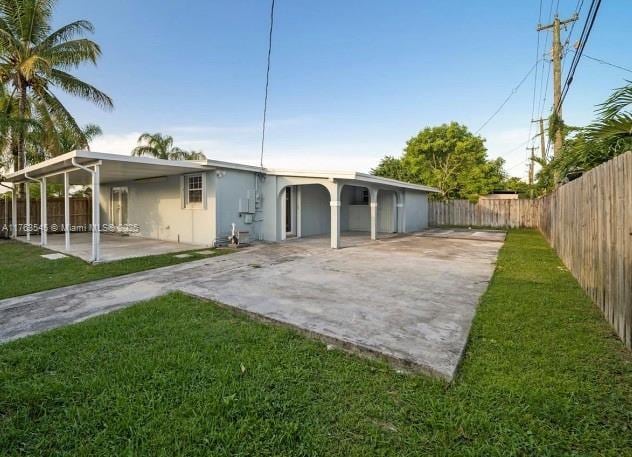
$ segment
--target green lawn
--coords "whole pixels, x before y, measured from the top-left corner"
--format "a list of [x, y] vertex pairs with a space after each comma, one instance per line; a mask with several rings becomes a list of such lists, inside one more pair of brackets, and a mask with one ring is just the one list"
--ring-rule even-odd
[[[192, 257], [181, 259], [175, 258], [173, 253], [169, 254], [149, 256], [93, 265], [75, 257], [69, 257], [57, 260], [43, 259], [41, 255], [53, 252], [33, 245], [15, 241], [0, 240], [0, 299], [10, 297], [27, 294], [44, 290], [115, 276], [201, 259], [210, 256], [197, 254], [193, 251], [188, 252]], [[229, 251], [225, 249], [217, 249], [211, 256], [222, 254]]]
[[176, 293], [76, 325], [0, 346], [0, 455], [322, 455], [330, 456], [417, 455], [631, 455], [632, 445], [632, 358], [539, 235], [530, 231], [513, 231], [501, 251], [497, 270], [476, 316], [467, 353], [457, 379], [450, 385], [419, 375], [398, 374], [384, 364], [333, 351], [290, 330], [263, 324], [209, 303]]

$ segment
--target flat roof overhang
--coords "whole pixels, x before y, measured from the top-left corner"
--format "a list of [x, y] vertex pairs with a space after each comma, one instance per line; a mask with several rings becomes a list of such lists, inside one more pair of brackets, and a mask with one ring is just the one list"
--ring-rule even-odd
[[362, 185], [372, 185], [384, 187], [414, 190], [431, 193], [440, 193], [439, 189], [429, 186], [405, 182], [397, 180], [364, 173], [349, 171], [313, 171], [293, 170], [271, 169], [265, 169], [267, 174], [278, 176], [284, 176], [327, 179], [333, 181], [340, 181], [353, 182]]
[[73, 160], [83, 166], [100, 164], [100, 182], [104, 184], [147, 179], [211, 170], [212, 168], [198, 161], [179, 161], [167, 160], [144, 157], [136, 157], [87, 151], [73, 151], [8, 174], [5, 178], [5, 182], [17, 183], [30, 181], [30, 178], [38, 178], [47, 177], [48, 182], [55, 183], [63, 183], [63, 172], [72, 172], [72, 185], [89, 185], [91, 181], [91, 175], [73, 165]]

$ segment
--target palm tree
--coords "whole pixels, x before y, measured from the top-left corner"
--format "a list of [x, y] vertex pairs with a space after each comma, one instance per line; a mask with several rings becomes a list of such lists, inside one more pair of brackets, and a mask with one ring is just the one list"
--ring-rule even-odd
[[172, 136], [159, 133], [149, 134], [151, 133], [142, 133], [137, 140], [138, 146], [133, 149], [131, 155], [134, 156], [143, 156], [145, 155], [160, 159], [169, 160], [202, 160], [206, 159], [205, 155], [201, 152], [193, 151], [187, 151], [173, 145], [174, 141]]
[[195, 150], [191, 151], [185, 152], [185, 160], [206, 160], [206, 158], [205, 154], [201, 151], [193, 151]]
[[615, 90], [606, 101], [601, 104], [598, 109], [599, 119], [587, 127], [587, 134], [590, 139], [610, 141], [614, 143], [627, 142], [629, 147], [629, 142], [632, 138], [632, 81], [627, 81], [626, 85]]
[[[52, 31], [50, 24], [55, 0], [0, 0], [0, 84], [6, 84], [10, 90], [11, 96], [17, 98], [17, 117], [22, 120], [33, 119], [50, 132], [53, 126], [72, 136], [77, 144], [87, 145], [86, 133], [80, 128], [75, 119], [52, 91], [55, 87], [69, 94], [88, 100], [105, 109], [111, 109], [113, 105], [110, 97], [93, 86], [77, 78], [68, 72], [87, 62], [95, 64], [102, 51], [95, 42], [80, 36], [94, 31], [93, 25], [84, 19], [72, 22]], [[13, 151], [14, 169], [20, 169], [25, 165], [28, 128], [23, 122], [16, 130]]]

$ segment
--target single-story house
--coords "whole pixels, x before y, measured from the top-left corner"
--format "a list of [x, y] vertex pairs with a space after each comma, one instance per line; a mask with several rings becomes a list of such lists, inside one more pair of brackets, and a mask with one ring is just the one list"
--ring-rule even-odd
[[[276, 241], [315, 235], [330, 235], [332, 248], [339, 248], [341, 232], [364, 231], [374, 240], [379, 232], [414, 232], [428, 227], [427, 208], [428, 194], [437, 190], [431, 187], [354, 172], [279, 170], [213, 160], [191, 161], [174, 161], [86, 151], [72, 151], [7, 175], [5, 180], [13, 184], [22, 183], [39, 184], [44, 197], [47, 183], [64, 183], [67, 197], [72, 185], [89, 185], [92, 189], [92, 225], [107, 231], [119, 226], [133, 226], [138, 228], [129, 235], [161, 240], [210, 246], [223, 242], [233, 233], [233, 227], [249, 240]], [[100, 261], [100, 230], [92, 230], [92, 260]], [[66, 210], [66, 249], [70, 248], [69, 216]], [[46, 198], [41, 198], [42, 214], [45, 214]], [[41, 234], [41, 245], [47, 245], [46, 233]], [[13, 225], [17, 219], [14, 204]], [[47, 225], [44, 217], [41, 225]]]

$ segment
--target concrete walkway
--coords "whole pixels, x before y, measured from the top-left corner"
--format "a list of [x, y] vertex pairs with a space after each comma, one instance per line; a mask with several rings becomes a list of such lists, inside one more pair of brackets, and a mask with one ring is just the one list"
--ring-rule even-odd
[[450, 380], [454, 375], [464, 349], [477, 303], [491, 276], [500, 242], [415, 236], [404, 236], [373, 242], [355, 242], [354, 246], [339, 250], [328, 249], [329, 238], [302, 239], [281, 244], [258, 245], [233, 254], [97, 281], [0, 301], [0, 341], [10, 340], [89, 318], [176, 290], [220, 302], [266, 319], [286, 324], [349, 349], [384, 356], [400, 364]]
[[[172, 253], [200, 249], [207, 249], [208, 246], [173, 242], [162, 240], [157, 240], [135, 236], [126, 236], [110, 233], [101, 233], [101, 262], [108, 262], [130, 258]], [[48, 243], [46, 248], [52, 250], [78, 257], [88, 262], [92, 259], [92, 234], [88, 232], [72, 233], [70, 237], [70, 250], [65, 250], [65, 234], [48, 234]], [[26, 241], [26, 237], [20, 236], [19, 241], [27, 242], [34, 245], [40, 245], [40, 235], [32, 235], [30, 241]]]

